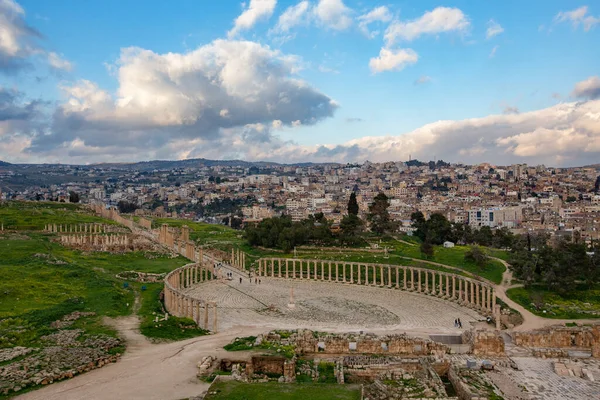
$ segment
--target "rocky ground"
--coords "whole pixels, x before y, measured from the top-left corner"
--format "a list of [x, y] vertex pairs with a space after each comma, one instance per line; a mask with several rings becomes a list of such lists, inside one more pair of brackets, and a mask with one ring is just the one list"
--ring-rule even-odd
[[91, 313], [74, 313], [66, 316], [61, 320], [53, 322], [52, 326], [56, 331], [40, 338], [40, 347], [35, 348], [15, 347], [0, 350], [0, 379], [0, 394], [6, 395], [20, 391], [28, 387], [47, 384], [72, 377], [116, 361], [120, 356], [121, 340], [105, 335], [84, 335], [82, 329], [68, 329], [75, 320]]

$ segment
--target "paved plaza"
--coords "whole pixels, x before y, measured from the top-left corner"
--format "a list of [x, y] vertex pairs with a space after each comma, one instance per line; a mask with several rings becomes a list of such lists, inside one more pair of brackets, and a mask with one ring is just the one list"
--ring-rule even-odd
[[[289, 280], [263, 277], [260, 284], [252, 283], [246, 276], [240, 284], [237, 274], [233, 280], [210, 281], [190, 288], [184, 292], [200, 299], [216, 302], [219, 310], [219, 330], [241, 325], [260, 326], [284, 329], [306, 328], [310, 329], [334, 331], [356, 331], [365, 330], [374, 332], [393, 331], [449, 333], [458, 333], [462, 330], [454, 328], [454, 320], [460, 317], [464, 329], [470, 328], [472, 324], [484, 318], [475, 311], [435, 297], [392, 289], [315, 281]], [[290, 288], [293, 288], [294, 306], [290, 309]]]

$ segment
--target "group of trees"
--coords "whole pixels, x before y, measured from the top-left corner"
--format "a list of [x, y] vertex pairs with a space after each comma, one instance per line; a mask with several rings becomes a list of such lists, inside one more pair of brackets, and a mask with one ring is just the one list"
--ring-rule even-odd
[[[338, 230], [332, 230], [332, 223], [326, 219], [322, 213], [315, 214], [300, 222], [292, 222], [290, 217], [284, 216], [266, 219], [254, 226], [246, 226], [246, 238], [251, 245], [280, 248], [288, 252], [296, 246], [308, 244], [323, 245], [345, 245], [352, 246], [364, 242], [363, 235], [365, 228], [365, 223], [359, 216], [359, 206], [354, 191], [350, 196], [347, 206], [348, 213], [342, 219]], [[371, 231], [380, 235], [397, 229], [396, 223], [392, 221], [388, 212], [389, 200], [385, 194], [379, 193], [370, 206], [367, 216]]]
[[520, 235], [515, 238], [511, 251], [511, 257], [509, 261], [516, 277], [524, 281], [526, 286], [537, 284], [544, 285], [549, 290], [562, 294], [566, 294], [575, 290], [579, 284], [589, 287], [600, 282], [600, 246], [596, 244], [590, 247], [576, 236], [573, 240], [561, 240], [553, 245], [549, 243], [547, 235]]
[[507, 249], [511, 247], [514, 239], [514, 236], [508, 228], [503, 227], [494, 231], [488, 226], [484, 226], [474, 230], [470, 225], [462, 223], [451, 223], [444, 215], [437, 213], [432, 214], [429, 219], [426, 220], [422, 212], [418, 211], [411, 214], [412, 226], [417, 229], [413, 234], [424, 242], [428, 242], [434, 245], [440, 245], [447, 241], [464, 245], [473, 244], [489, 247], [503, 248]]
[[299, 222], [293, 222], [289, 216], [283, 215], [279, 217], [268, 218], [263, 220], [256, 225], [250, 225], [246, 226], [245, 231], [246, 238], [251, 245], [272, 248], [278, 248], [287, 252], [291, 251], [294, 247], [308, 244], [323, 245], [331, 245], [335, 240], [330, 228], [331, 228], [330, 222], [325, 218], [322, 213], [319, 213]]

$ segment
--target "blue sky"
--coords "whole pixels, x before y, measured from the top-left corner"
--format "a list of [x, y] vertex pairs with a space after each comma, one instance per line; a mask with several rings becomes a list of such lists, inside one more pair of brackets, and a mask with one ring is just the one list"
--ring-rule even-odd
[[[188, 157], [264, 159], [279, 161], [326, 161], [403, 160], [408, 156], [470, 162], [523, 162], [571, 165], [600, 159], [600, 120], [595, 120], [598, 110], [600, 51], [600, 4], [568, 1], [455, 1], [447, 4], [434, 1], [263, 0], [239, 1], [64, 1], [0, 0], [0, 9], [13, 32], [16, 45], [0, 44], [0, 87], [11, 94], [4, 108], [36, 109], [26, 117], [7, 119], [0, 127], [0, 159], [18, 162], [57, 161], [81, 163], [85, 162]], [[202, 83], [217, 73], [222, 94], [217, 95]], [[205, 60], [221, 57], [226, 52], [224, 64], [207, 66]], [[223, 78], [229, 64], [236, 72]], [[246, 74], [239, 73], [247, 62], [251, 64]], [[279, 93], [280, 104], [272, 103]]]

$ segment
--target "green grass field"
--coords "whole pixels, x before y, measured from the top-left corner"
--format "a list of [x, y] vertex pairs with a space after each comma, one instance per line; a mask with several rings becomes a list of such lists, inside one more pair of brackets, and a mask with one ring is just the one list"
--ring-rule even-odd
[[115, 224], [114, 222], [95, 216], [86, 211], [83, 206], [77, 204], [50, 202], [37, 202], [12, 201], [8, 202], [0, 203], [0, 224], [3, 224], [5, 229], [22, 230], [43, 230], [46, 224], [73, 224], [94, 223]]
[[210, 400], [305, 400], [358, 400], [361, 398], [360, 387], [356, 385], [320, 384], [289, 384], [267, 383], [244, 383], [233, 381], [229, 382], [218, 382], [212, 385], [205, 399]]
[[550, 292], [546, 289], [538, 286], [527, 288], [522, 287], [510, 289], [507, 292], [508, 297], [536, 315], [542, 316], [547, 318], [566, 319], [577, 319], [600, 318], [600, 285], [597, 285], [591, 289], [582, 286], [576, 290], [570, 296], [561, 296], [556, 293]]

